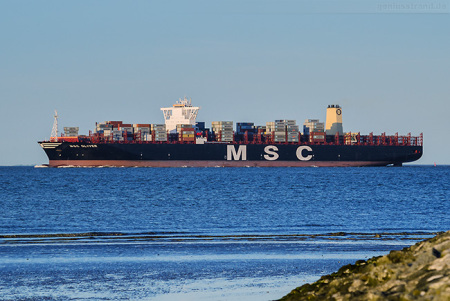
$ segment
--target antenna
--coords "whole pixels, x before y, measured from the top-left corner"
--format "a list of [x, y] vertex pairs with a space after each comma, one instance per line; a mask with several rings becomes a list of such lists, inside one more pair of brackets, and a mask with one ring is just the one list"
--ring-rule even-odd
[[55, 141], [57, 140], [58, 132], [58, 115], [56, 110], [55, 109], [54, 121], [52, 129], [50, 141]]

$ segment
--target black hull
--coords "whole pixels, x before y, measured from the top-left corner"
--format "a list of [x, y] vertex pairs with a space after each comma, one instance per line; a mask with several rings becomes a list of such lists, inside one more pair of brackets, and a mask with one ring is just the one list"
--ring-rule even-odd
[[137, 166], [160, 167], [231, 167], [246, 166], [279, 167], [324, 166], [376, 166], [397, 165], [418, 160], [422, 154], [422, 146], [346, 145], [305, 145], [283, 144], [231, 144], [217, 143], [195, 144], [174, 144], [164, 143], [160, 144], [118, 143], [100, 143], [96, 144], [73, 142], [39, 142], [49, 158], [49, 166]]

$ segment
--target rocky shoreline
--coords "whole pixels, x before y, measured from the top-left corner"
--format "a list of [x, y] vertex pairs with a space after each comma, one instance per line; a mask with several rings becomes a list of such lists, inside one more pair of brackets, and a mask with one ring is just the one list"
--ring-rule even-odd
[[354, 264], [343, 266], [336, 272], [322, 277], [314, 283], [304, 285], [295, 289], [280, 300], [284, 301], [305, 300], [427, 300], [450, 301], [450, 230], [436, 236], [399, 251], [391, 251], [388, 255], [375, 257], [366, 261], [360, 260]]

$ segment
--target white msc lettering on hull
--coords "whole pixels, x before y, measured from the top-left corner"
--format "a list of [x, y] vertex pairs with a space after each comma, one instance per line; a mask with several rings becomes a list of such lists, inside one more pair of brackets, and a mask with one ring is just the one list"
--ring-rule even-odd
[[307, 146], [301, 146], [297, 148], [296, 155], [299, 160], [304, 161], [308, 161], [312, 159], [312, 155], [310, 154], [305, 157], [303, 155], [303, 150], [308, 150], [306, 151], [312, 152], [312, 151], [311, 147]]
[[[237, 151], [234, 145], [227, 145], [227, 154], [226, 159], [230, 161], [233, 160], [237, 161], [240, 160], [247, 160], [247, 145], [239, 145]], [[297, 158], [302, 161], [308, 161], [312, 159], [312, 148], [308, 146], [301, 146], [297, 148], [296, 153]], [[278, 147], [273, 145], [269, 145], [264, 148], [265, 155], [264, 156], [264, 160], [272, 161], [277, 160], [279, 157], [278, 151]], [[306, 156], [304, 156], [303, 151], [305, 150], [311, 153]]]
[[[277, 153], [278, 149], [276, 146], [271, 145], [264, 147], [264, 153], [265, 151], [266, 155], [264, 155], [264, 159], [271, 161], [277, 160], [279, 158], [279, 154]], [[308, 161], [312, 159], [312, 154], [307, 155], [306, 158], [303, 154], [304, 149], [305, 150], [311, 152], [313, 152], [312, 151], [311, 147], [307, 146], [301, 146], [297, 148], [296, 153], [297, 158], [302, 161]]]
[[276, 146], [270, 145], [264, 148], [266, 155], [264, 155], [264, 159], [269, 160], [271, 161], [276, 160], [279, 158], [279, 154], [275, 151], [278, 151], [278, 149]]
[[235, 145], [227, 145], [227, 160], [247, 160], [247, 150], [246, 145], [239, 145], [237, 153], [234, 146]]

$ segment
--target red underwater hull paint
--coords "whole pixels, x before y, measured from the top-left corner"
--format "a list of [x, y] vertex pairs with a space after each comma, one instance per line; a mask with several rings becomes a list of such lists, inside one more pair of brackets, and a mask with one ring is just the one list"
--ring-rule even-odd
[[360, 161], [221, 161], [185, 160], [187, 161], [179, 160], [150, 161], [130, 160], [49, 160], [49, 167], [136, 167], [351, 167], [374, 166], [385, 166], [391, 163], [388, 162]]

